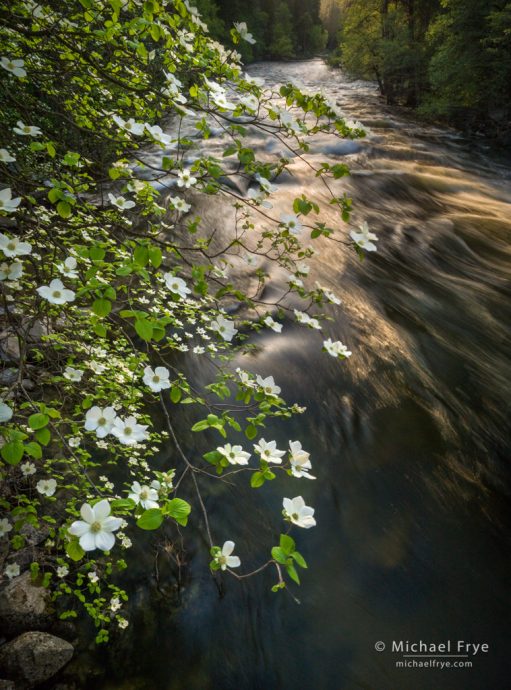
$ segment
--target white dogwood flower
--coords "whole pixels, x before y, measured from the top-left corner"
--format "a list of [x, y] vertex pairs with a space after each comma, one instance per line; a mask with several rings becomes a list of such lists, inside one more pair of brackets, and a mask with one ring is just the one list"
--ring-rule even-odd
[[258, 443], [254, 445], [255, 452], [259, 454], [262, 460], [276, 464], [282, 464], [282, 458], [285, 454], [285, 451], [278, 450], [276, 446], [276, 441], [266, 442], [264, 438], [261, 438]]
[[246, 22], [234, 22], [234, 26], [236, 30], [239, 34], [241, 38], [250, 44], [255, 44], [256, 40], [254, 39], [252, 34], [248, 32], [248, 28]]
[[309, 479], [313, 479], [317, 478], [309, 474], [309, 470], [313, 468], [310, 461], [310, 454], [302, 448], [300, 441], [289, 441], [289, 447], [290, 451], [289, 455], [289, 459], [291, 467], [291, 471], [292, 475], [298, 478], [305, 477]]
[[32, 475], [36, 473], [36, 466], [31, 462], [26, 461], [28, 462], [23, 463], [20, 465], [20, 469], [23, 475], [23, 476], [27, 477]]
[[4, 570], [4, 574], [10, 579], [19, 576], [20, 572], [20, 568], [19, 564], [15, 563], [11, 564], [9, 564]]
[[78, 382], [82, 379], [84, 372], [83, 370], [76, 369], [70, 366], [66, 366], [63, 376], [68, 380], [74, 382]]
[[315, 512], [313, 508], [306, 505], [304, 499], [300, 496], [291, 499], [287, 498], [283, 499], [284, 516], [291, 522], [296, 525], [305, 529], [311, 528], [316, 525], [316, 521], [313, 516]]
[[225, 571], [227, 567], [232, 568], [240, 567], [241, 563], [239, 557], [230, 555], [233, 553], [235, 547], [235, 543], [231, 541], [225, 541], [220, 552], [216, 554], [214, 559], [220, 566], [221, 570]]
[[257, 375], [256, 381], [259, 386], [266, 395], [273, 396], [277, 396], [281, 393], [281, 388], [275, 384], [273, 376], [269, 376], [263, 379], [260, 375]]
[[181, 213], [186, 213], [191, 209], [191, 205], [186, 202], [183, 198], [176, 196], [177, 197], [172, 197], [168, 200], [173, 204], [175, 210]]
[[86, 414], [84, 428], [88, 431], [95, 431], [97, 437], [101, 439], [107, 436], [112, 430], [114, 421], [117, 416], [114, 408], [110, 406], [109, 407], [101, 408], [97, 406], [94, 406], [88, 410]]
[[350, 237], [358, 247], [367, 251], [377, 251], [377, 247], [375, 243], [378, 239], [377, 235], [371, 232], [367, 223], [364, 221], [359, 227], [359, 232], [352, 230], [350, 233]]
[[197, 178], [193, 176], [191, 171], [189, 168], [185, 168], [185, 169], [178, 171], [177, 175], [178, 177], [177, 182], [177, 186], [181, 188], [189, 188], [197, 182]]
[[44, 479], [37, 482], [36, 488], [39, 493], [48, 497], [52, 496], [55, 492], [57, 487], [57, 483], [55, 479], [51, 478], [52, 479]]
[[300, 234], [302, 230], [302, 225], [298, 217], [294, 214], [282, 214], [280, 220], [281, 224], [286, 226], [291, 234], [296, 235]]
[[186, 298], [191, 292], [190, 288], [188, 288], [185, 281], [181, 278], [175, 276], [169, 272], [164, 274], [163, 278], [168, 289], [173, 293], [177, 295], [182, 299], [186, 299]]
[[87, 503], [83, 504], [80, 510], [82, 519], [72, 523], [69, 529], [69, 533], [75, 536], [79, 537], [79, 544], [84, 551], [92, 551], [96, 549], [100, 549], [104, 551], [110, 551], [114, 545], [116, 536], [112, 533], [120, 528], [122, 520], [110, 515], [111, 509], [108, 500], [104, 499], [92, 506]]
[[271, 316], [267, 316], [263, 321], [263, 323], [274, 331], [278, 333], [282, 332], [283, 325], [275, 321]]
[[49, 286], [42, 286], [36, 289], [36, 290], [41, 297], [52, 304], [61, 305], [75, 300], [75, 292], [69, 289], [66, 289], [60, 279], [55, 279], [50, 282]]
[[74, 279], [78, 278], [78, 274], [75, 270], [77, 267], [77, 259], [71, 256], [66, 258], [64, 262], [58, 265], [56, 269], [66, 277]]
[[12, 59], [5, 57], [1, 57], [0, 61], [0, 65], [7, 71], [11, 73], [15, 76], [19, 78], [25, 77], [27, 73], [25, 69], [23, 69], [24, 63], [23, 59]]
[[161, 366], [157, 367], [153, 370], [149, 365], [144, 370], [143, 382], [154, 392], [159, 392], [162, 390], [170, 388], [171, 384], [169, 379], [170, 373], [168, 369]]
[[121, 443], [125, 445], [134, 445], [147, 439], [149, 435], [147, 431], [148, 426], [139, 424], [135, 416], [130, 416], [125, 419], [121, 419], [120, 417], [116, 417], [111, 433], [118, 438]]
[[58, 578], [62, 578], [66, 577], [69, 573], [69, 569], [67, 565], [57, 566], [56, 573]]
[[11, 188], [5, 188], [0, 191], [0, 211], [4, 211], [6, 213], [10, 213], [15, 212], [21, 202], [21, 197], [12, 198], [12, 193]]
[[215, 319], [210, 324], [211, 329], [219, 333], [223, 339], [230, 342], [238, 331], [234, 326], [234, 323], [230, 320], [221, 315], [220, 315]]
[[0, 148], [0, 162], [7, 163], [16, 161], [16, 158], [10, 154], [8, 150], [4, 148]]
[[0, 264], [0, 281], [13, 281], [17, 280], [22, 276], [23, 272], [23, 266], [21, 262], [16, 261], [9, 264], [5, 262]]
[[116, 206], [119, 210], [128, 210], [136, 206], [135, 201], [129, 200], [122, 196], [117, 197], [109, 192], [108, 197], [112, 205]]
[[32, 250], [32, 246], [27, 242], [23, 242], [14, 237], [11, 238], [4, 234], [0, 233], [0, 248], [6, 257], [11, 258], [31, 254]]
[[336, 358], [340, 358], [344, 359], [349, 357], [353, 354], [347, 348], [341, 341], [333, 341], [329, 338], [323, 342], [324, 350], [332, 356]]
[[138, 481], [134, 481], [131, 487], [131, 492], [128, 497], [134, 501], [137, 505], [140, 504], [145, 509], [153, 509], [159, 507], [157, 502], [158, 496], [158, 492], [157, 490], [146, 485], [141, 485]]
[[13, 131], [19, 135], [24, 136], [32, 136], [36, 137], [41, 135], [42, 133], [41, 129], [36, 126], [25, 125], [21, 120], [17, 121], [17, 126], [13, 128]]
[[242, 446], [240, 445], [231, 445], [229, 443], [222, 447], [217, 447], [217, 451], [223, 455], [227, 459], [230, 464], [237, 465], [247, 465], [250, 457], [250, 453], [243, 451]]

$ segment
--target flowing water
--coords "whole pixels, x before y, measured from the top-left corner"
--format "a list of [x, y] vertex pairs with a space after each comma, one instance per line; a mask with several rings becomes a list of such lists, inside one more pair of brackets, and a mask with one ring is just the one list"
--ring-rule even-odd
[[[273, 571], [242, 583], [223, 577], [223, 591], [209, 573], [207, 547], [201, 535], [188, 550], [179, 596], [173, 596], [172, 579], [161, 563], [157, 578], [139, 573], [132, 585], [130, 636], [122, 647], [101, 653], [108, 672], [91, 679], [91, 665], [84, 672], [83, 686], [106, 690], [411, 690], [508, 690], [510, 629], [509, 545], [511, 474], [509, 465], [510, 397], [511, 160], [446, 128], [429, 127], [379, 101], [374, 84], [351, 81], [319, 60], [294, 63], [261, 63], [249, 69], [272, 85], [292, 79], [337, 101], [348, 117], [359, 120], [370, 130], [366, 139], [354, 142], [320, 136], [308, 156], [311, 161], [347, 162], [353, 175], [335, 184], [354, 198], [354, 222], [366, 220], [379, 237], [379, 252], [361, 263], [349, 248], [320, 239], [309, 279], [335, 291], [343, 300], [323, 334], [346, 342], [354, 355], [343, 364], [320, 352], [323, 335], [286, 322], [282, 335], [257, 335], [262, 349], [236, 363], [260, 374], [274, 374], [286, 398], [308, 406], [307, 414], [288, 425], [273, 424], [263, 434], [284, 446], [289, 438], [299, 438], [312, 455], [315, 481], [289, 479], [254, 490], [238, 491], [216, 483], [207, 501], [218, 542], [233, 538], [245, 570], [264, 562], [268, 548], [278, 537], [281, 496], [301, 494], [316, 508], [318, 527], [295, 535], [309, 566], [295, 592], [301, 604], [285, 593], [272, 594]], [[403, 655], [391, 652], [392, 640], [440, 642], [461, 640], [489, 644], [489, 652], [475, 656], [472, 669], [412, 669], [395, 667]], [[323, 189], [304, 164], [296, 161], [279, 184], [275, 211], [288, 211], [299, 192], [325, 199]], [[219, 225], [231, 211], [209, 202], [205, 216]], [[267, 266], [272, 278], [267, 295], [279, 295], [285, 277]], [[208, 382], [211, 370], [199, 361], [189, 364], [196, 379]], [[259, 154], [274, 146], [268, 139], [255, 140]], [[149, 545], [140, 558], [150, 563], [154, 555]], [[388, 645], [384, 652], [374, 650], [377, 640]], [[215, 138], [207, 144], [215, 154]]]

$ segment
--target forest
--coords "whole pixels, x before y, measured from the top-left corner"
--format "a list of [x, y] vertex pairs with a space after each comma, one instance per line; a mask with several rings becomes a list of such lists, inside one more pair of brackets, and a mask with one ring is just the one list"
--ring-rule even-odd
[[353, 76], [377, 81], [379, 89], [388, 104], [398, 104], [415, 108], [424, 117], [448, 122], [463, 129], [486, 131], [502, 139], [509, 137], [511, 108], [511, 3], [497, 0], [260, 0], [248, 3], [237, 0], [201, 0], [199, 5], [214, 36], [220, 40], [228, 39], [233, 16], [245, 21], [255, 40], [254, 44], [244, 42], [240, 49], [245, 62], [263, 59], [293, 59], [324, 53], [328, 48], [331, 63], [340, 66]]

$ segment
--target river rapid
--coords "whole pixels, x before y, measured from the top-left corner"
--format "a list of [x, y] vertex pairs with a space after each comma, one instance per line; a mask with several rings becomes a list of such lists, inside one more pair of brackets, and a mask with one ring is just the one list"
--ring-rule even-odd
[[[348, 163], [352, 175], [335, 184], [354, 199], [353, 223], [366, 220], [379, 237], [379, 251], [362, 262], [345, 246], [319, 240], [309, 279], [337, 292], [343, 304], [330, 310], [334, 320], [320, 334], [286, 322], [282, 334], [258, 335], [259, 351], [235, 363], [260, 374], [273, 374], [286, 399], [308, 406], [307, 414], [288, 424], [273, 423], [263, 434], [285, 448], [288, 438], [298, 438], [311, 454], [316, 481], [288, 479], [241, 493], [216, 484], [208, 499], [208, 509], [220, 541], [234, 539], [245, 570], [262, 563], [278, 532], [281, 497], [301, 494], [316, 508], [317, 528], [296, 534], [298, 546], [310, 565], [295, 592], [299, 605], [286, 593], [273, 594], [274, 571], [242, 583], [225, 577], [222, 592], [207, 570], [208, 554], [199, 530], [188, 552], [178, 595], [162, 564], [158, 579], [133, 571], [129, 640], [80, 658], [83, 687], [99, 690], [414, 690], [509, 690], [510, 607], [509, 560], [511, 469], [509, 465], [510, 399], [511, 158], [446, 128], [426, 126], [407, 113], [383, 105], [373, 84], [351, 80], [317, 59], [293, 63], [262, 63], [250, 66], [250, 73], [274, 84], [293, 80], [336, 101], [347, 117], [361, 121], [369, 136], [356, 142], [318, 136], [308, 160]], [[469, 657], [473, 668], [398, 668], [403, 654], [392, 652], [392, 640], [434, 643], [450, 642], [453, 654], [459, 641], [488, 644], [488, 652]], [[299, 193], [326, 200], [323, 189], [304, 164], [296, 161], [278, 184], [274, 211], [287, 213]], [[320, 352], [323, 337], [330, 336], [346, 343], [354, 355], [343, 364]], [[212, 222], [226, 224], [230, 207], [216, 203], [203, 210]], [[283, 289], [285, 276], [267, 266], [272, 278], [267, 294], [273, 296]], [[194, 359], [189, 366], [197, 380], [208, 381], [212, 370]], [[254, 142], [259, 154], [275, 144], [260, 138]], [[218, 144], [214, 138], [207, 144], [214, 156]], [[337, 225], [333, 210], [323, 219]], [[154, 558], [150, 546], [140, 560]], [[375, 651], [377, 641], [385, 642], [385, 651]]]

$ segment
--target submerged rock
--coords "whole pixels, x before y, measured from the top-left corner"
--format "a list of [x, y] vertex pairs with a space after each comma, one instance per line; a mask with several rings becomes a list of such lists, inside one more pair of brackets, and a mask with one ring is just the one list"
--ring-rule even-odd
[[21, 687], [32, 687], [47, 680], [53, 676], [69, 662], [75, 650], [71, 644], [62, 639], [44, 632], [26, 632], [4, 645], [0, 649], [0, 665], [4, 674], [13, 680], [21, 682]]

